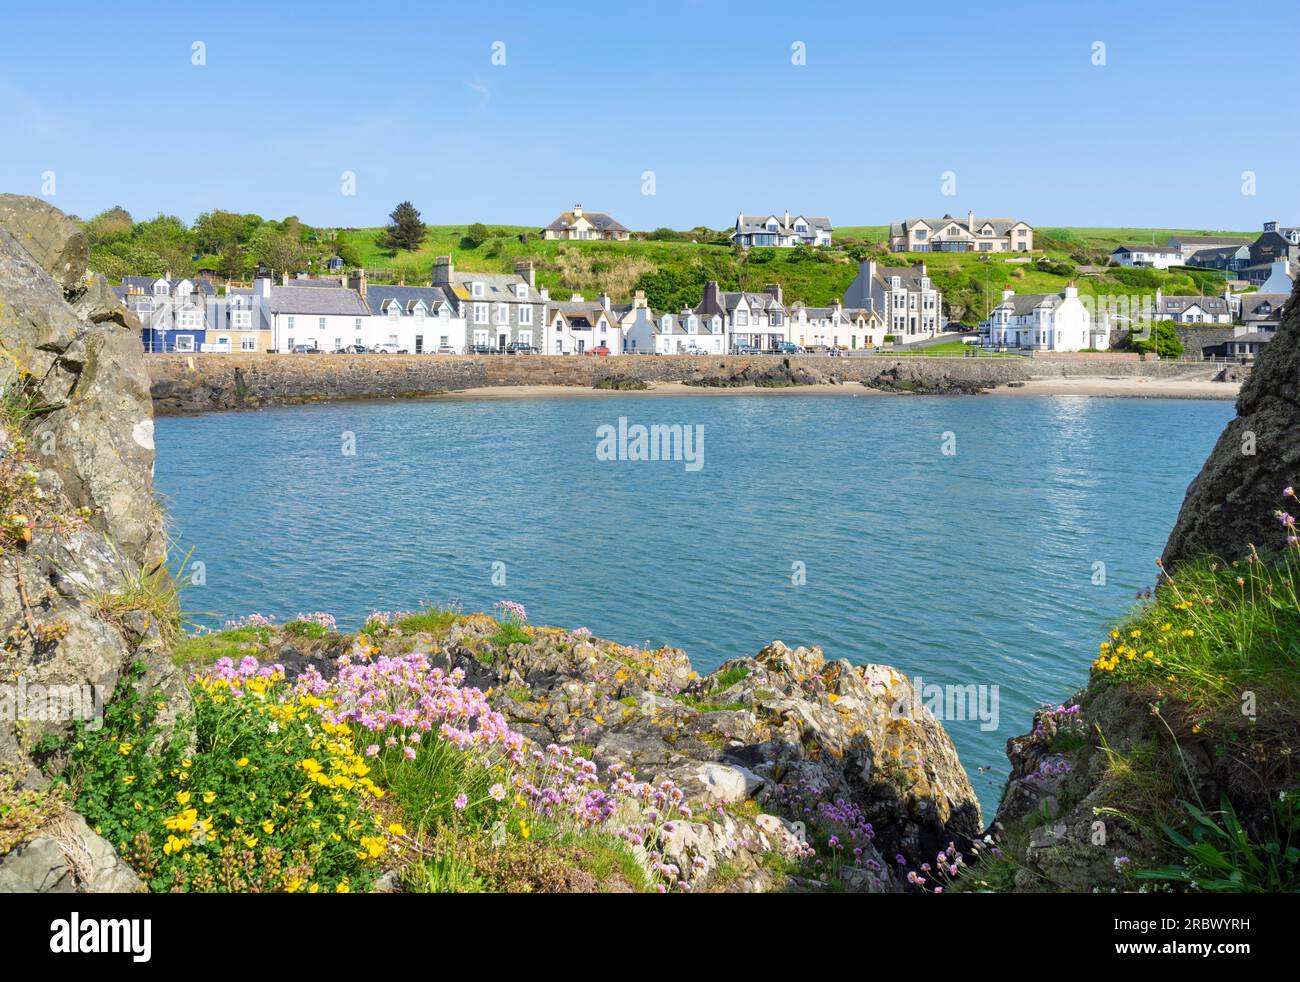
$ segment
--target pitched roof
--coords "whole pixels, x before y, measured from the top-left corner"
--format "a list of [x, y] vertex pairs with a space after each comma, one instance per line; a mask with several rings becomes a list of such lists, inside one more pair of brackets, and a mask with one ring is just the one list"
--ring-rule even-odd
[[1112, 255], [1119, 252], [1125, 252], [1132, 253], [1136, 252], [1151, 253], [1176, 254], [1181, 255], [1181, 250], [1177, 248], [1168, 246], [1161, 246], [1146, 244], [1121, 244], [1112, 251]]
[[992, 227], [995, 235], [1004, 236], [1014, 227], [1022, 224], [1032, 228], [1029, 224], [1017, 219], [976, 216], [973, 228], [969, 225], [966, 219], [947, 215], [940, 218], [924, 218], [914, 217], [905, 219], [902, 223], [891, 223], [891, 235], [904, 235], [912, 226], [922, 223], [931, 229], [940, 228], [954, 223], [974, 235], [975, 230], [983, 228], [986, 224]]
[[[526, 300], [520, 300], [515, 293], [517, 286], [527, 283], [522, 277], [516, 274], [499, 274], [455, 271], [452, 275], [452, 283], [454, 295], [465, 300], [528, 303], [543, 303], [540, 293], [535, 287], [527, 287]], [[480, 297], [472, 296], [471, 283], [483, 283], [485, 293]]]
[[[1243, 320], [1250, 318], [1271, 320], [1276, 317], [1280, 317], [1282, 308], [1289, 298], [1288, 294], [1268, 294], [1255, 292], [1243, 294], [1241, 298], [1241, 316]], [[1265, 305], [1269, 305], [1267, 311], [1259, 310]]]
[[1198, 306], [1207, 313], [1214, 314], [1229, 314], [1228, 302], [1221, 296], [1169, 296], [1162, 297], [1157, 307], [1157, 313], [1173, 313], [1185, 311], [1193, 306]]
[[270, 310], [276, 314], [354, 315], [364, 316], [370, 313], [366, 303], [356, 291], [339, 287], [302, 286], [290, 287], [273, 285], [270, 289]]
[[829, 218], [824, 216], [809, 216], [791, 213], [789, 226], [785, 225], [784, 220], [785, 214], [759, 213], [748, 215], [742, 212], [739, 232], [747, 233], [768, 231], [767, 225], [771, 221], [775, 220], [783, 234], [794, 234], [794, 224], [801, 219], [813, 230], [823, 230], [829, 232], [833, 230]]
[[584, 218], [600, 231], [630, 231], [606, 213], [598, 212], [590, 212], [583, 209], [581, 216], [575, 216], [572, 211], [563, 212], [542, 230], [561, 231], [572, 227], [579, 217]]
[[1019, 316], [1028, 314], [1040, 307], [1054, 307], [1062, 301], [1063, 297], [1060, 293], [1042, 294], [1021, 294], [1017, 293], [999, 303], [994, 309], [998, 309], [1010, 305], [1012, 314]]
[[1234, 246], [1249, 245], [1253, 239], [1247, 237], [1199, 235], [1180, 235], [1176, 234], [1170, 236], [1171, 240], [1176, 240], [1181, 245], [1216, 246]]

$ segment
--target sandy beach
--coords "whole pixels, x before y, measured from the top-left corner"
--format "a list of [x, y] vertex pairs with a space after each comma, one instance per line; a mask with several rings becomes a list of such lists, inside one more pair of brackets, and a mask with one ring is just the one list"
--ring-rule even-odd
[[[723, 396], [744, 395], [778, 397], [793, 396], [836, 397], [909, 397], [905, 394], [888, 393], [853, 382], [837, 385], [797, 386], [774, 388], [750, 386], [724, 388], [687, 385], [681, 382], [656, 383], [646, 390], [606, 390], [575, 386], [549, 385], [524, 385], [480, 387], [452, 391], [439, 398], [458, 399], [594, 398], [678, 395], [705, 396]], [[987, 394], [1003, 396], [1077, 395], [1103, 397], [1199, 399], [1236, 400], [1240, 387], [1239, 383], [1217, 382], [1197, 380], [1162, 380], [1140, 377], [1053, 378], [1032, 379], [1017, 387], [998, 387]]]

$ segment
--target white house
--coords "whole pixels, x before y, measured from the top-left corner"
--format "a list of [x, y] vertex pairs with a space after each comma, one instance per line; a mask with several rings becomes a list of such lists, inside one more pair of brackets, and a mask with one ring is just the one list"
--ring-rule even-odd
[[1050, 351], [1067, 352], [1093, 348], [1103, 350], [1109, 347], [1109, 331], [1105, 321], [1096, 321], [1087, 307], [1079, 298], [1077, 289], [1072, 281], [1061, 294], [1017, 294], [1009, 287], [1002, 292], [1002, 300], [989, 315], [989, 346]]
[[1209, 324], [1230, 324], [1232, 320], [1232, 311], [1228, 295], [1220, 296], [1164, 296], [1162, 290], [1157, 289], [1155, 297], [1154, 319], [1159, 320], [1169, 320], [1182, 324], [1204, 323]]
[[621, 355], [624, 351], [624, 329], [622, 323], [612, 312], [608, 296], [602, 293], [597, 300], [589, 301], [576, 292], [565, 302], [550, 301], [547, 305], [544, 345], [541, 349], [548, 354], [585, 354], [595, 349], [606, 348], [610, 355]]
[[703, 314], [687, 309], [678, 314], [666, 313], [652, 313], [649, 318], [636, 320], [627, 331], [628, 352], [662, 354], [696, 354], [721, 355], [726, 353], [727, 342], [723, 318], [718, 314]]
[[1111, 254], [1111, 259], [1125, 267], [1150, 267], [1160, 269], [1167, 269], [1184, 263], [1184, 258], [1180, 248], [1169, 246], [1127, 244], [1117, 247]]
[[727, 341], [726, 351], [734, 351], [739, 347], [752, 347], [762, 351], [772, 350], [788, 339], [786, 311], [784, 307], [782, 289], [779, 284], [768, 285], [762, 293], [746, 292], [722, 292], [715, 280], [706, 284], [702, 300], [694, 309], [694, 313], [721, 317]]
[[360, 343], [367, 347], [421, 353], [462, 354], [466, 352], [468, 340], [466, 319], [458, 302], [444, 287], [365, 286], [363, 280], [363, 294], [370, 312], [364, 323]]
[[787, 211], [783, 215], [739, 213], [730, 236], [734, 244], [747, 247], [758, 246], [792, 247], [802, 244], [815, 247], [831, 245], [833, 232], [830, 220], [823, 216], [792, 215]]

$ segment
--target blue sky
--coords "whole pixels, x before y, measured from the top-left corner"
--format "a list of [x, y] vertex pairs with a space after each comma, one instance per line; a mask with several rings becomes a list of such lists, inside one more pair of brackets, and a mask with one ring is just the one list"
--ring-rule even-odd
[[[163, 211], [188, 219], [214, 206], [325, 225], [376, 225], [399, 199], [412, 199], [429, 223], [543, 223], [578, 201], [636, 228], [726, 226], [744, 209], [828, 214], [836, 225], [880, 224], [914, 214], [1013, 215], [1035, 224], [1255, 229], [1267, 218], [1300, 223], [1300, 111], [1285, 64], [1300, 37], [1300, 4], [982, 2], [868, 3], [681, 0], [630, 2], [221, 3], [191, 14], [173, 3], [56, 2], [3, 6], [0, 23], [0, 190], [40, 194], [44, 171], [56, 174], [55, 204], [84, 217], [119, 203], [139, 219]], [[341, 194], [342, 172], [356, 173], [356, 195]], [[193, 42], [206, 45], [206, 66], [191, 65]], [[790, 63], [795, 41], [806, 44], [806, 65]], [[1242, 171], [1255, 173], [1256, 194], [1242, 194]], [[941, 194], [946, 171], [956, 174], [956, 195]], [[1105, 43], [1105, 66], [1092, 65], [1095, 41]], [[655, 195], [641, 193], [644, 171], [655, 174]], [[491, 64], [497, 41], [505, 43], [505, 66]]]

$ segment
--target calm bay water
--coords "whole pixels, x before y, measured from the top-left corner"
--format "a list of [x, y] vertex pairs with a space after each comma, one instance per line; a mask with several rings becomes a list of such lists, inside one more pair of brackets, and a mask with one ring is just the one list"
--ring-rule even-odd
[[[999, 396], [972, 398], [777, 395], [768, 397], [625, 396], [487, 401], [367, 402], [158, 420], [156, 477], [182, 546], [206, 566], [206, 585], [187, 590], [186, 605], [223, 619], [254, 611], [286, 617], [324, 609], [352, 628], [370, 611], [457, 600], [472, 611], [506, 598], [526, 604], [532, 622], [578, 627], [627, 643], [668, 643], [685, 649], [701, 672], [773, 640], [821, 645], [831, 657], [890, 664], [929, 683], [998, 685], [999, 726], [985, 731], [976, 720], [946, 723], [989, 815], [1006, 769], [1006, 737], [1026, 730], [1034, 707], [1065, 698], [1083, 681], [1104, 627], [1131, 607], [1135, 592], [1153, 582], [1158, 557], [1186, 488], [1233, 411], [1231, 402]], [[691, 472], [682, 461], [600, 461], [596, 457], [597, 428], [623, 417], [630, 423], [704, 425], [704, 467]], [[493, 586], [493, 571], [503, 562], [507, 585]], [[355, 456], [343, 453], [345, 433], [355, 436]], [[1094, 584], [1095, 563], [1104, 563], [1105, 585]], [[955, 454], [943, 454], [945, 433], [955, 439]]]

